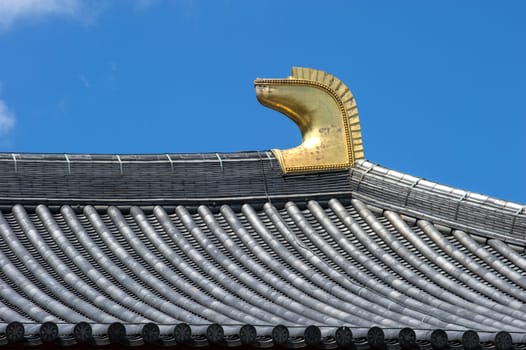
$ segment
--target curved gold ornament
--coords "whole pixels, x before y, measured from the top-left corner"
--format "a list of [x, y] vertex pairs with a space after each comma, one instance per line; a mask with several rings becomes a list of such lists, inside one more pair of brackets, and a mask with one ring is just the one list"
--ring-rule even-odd
[[284, 174], [312, 172], [348, 169], [353, 166], [356, 160], [364, 158], [362, 139], [357, 106], [351, 91], [337, 78], [325, 72], [308, 68], [293, 67], [291, 76], [285, 79], [255, 79], [256, 97], [261, 104], [284, 114], [296, 123], [301, 130], [303, 142], [297, 147], [284, 150], [272, 150], [279, 162]]

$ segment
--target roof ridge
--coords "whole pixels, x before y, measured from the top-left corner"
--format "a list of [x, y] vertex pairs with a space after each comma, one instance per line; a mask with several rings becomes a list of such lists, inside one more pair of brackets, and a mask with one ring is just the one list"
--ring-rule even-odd
[[444, 185], [383, 167], [365, 160], [359, 160], [354, 168], [350, 170], [353, 195], [365, 200], [369, 203], [386, 209], [395, 210], [407, 215], [429, 220], [449, 227], [480, 235], [487, 238], [498, 238], [508, 242], [522, 245], [526, 244], [526, 206], [516, 203]]

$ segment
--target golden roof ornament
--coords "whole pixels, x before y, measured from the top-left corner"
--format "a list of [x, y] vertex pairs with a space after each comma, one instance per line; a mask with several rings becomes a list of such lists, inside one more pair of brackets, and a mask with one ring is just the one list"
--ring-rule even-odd
[[254, 83], [258, 101], [265, 106], [283, 113], [298, 125], [302, 134], [302, 143], [294, 148], [283, 150], [273, 149], [272, 151], [278, 159], [284, 174], [326, 171], [348, 169], [353, 166], [355, 161], [364, 157], [361, 132], [357, 107], [355, 100], [350, 90], [337, 78], [323, 71], [307, 68], [292, 67], [292, 76], [284, 79], [256, 79]]

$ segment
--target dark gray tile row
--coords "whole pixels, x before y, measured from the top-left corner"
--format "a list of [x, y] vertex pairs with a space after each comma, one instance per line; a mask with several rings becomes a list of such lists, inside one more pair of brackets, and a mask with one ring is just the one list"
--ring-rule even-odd
[[123, 206], [136, 205], [185, 205], [195, 207], [204, 204], [212, 207], [221, 203], [237, 204], [241, 202], [256, 204], [271, 200], [282, 203], [287, 200], [305, 198], [318, 199], [341, 193], [350, 193], [348, 172], [343, 171], [321, 174], [298, 175], [283, 177], [277, 161], [271, 152], [250, 152], [244, 153], [180, 154], [150, 155], [106, 155], [0, 154], [0, 207], [8, 208], [15, 203], [27, 206], [42, 204], [61, 206], [65, 204], [102, 206], [115, 205]]

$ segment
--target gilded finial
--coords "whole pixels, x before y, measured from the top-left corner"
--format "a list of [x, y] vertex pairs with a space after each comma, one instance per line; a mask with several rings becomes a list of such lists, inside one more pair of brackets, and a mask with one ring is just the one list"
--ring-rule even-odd
[[296, 123], [301, 130], [303, 142], [297, 147], [284, 150], [272, 149], [279, 162], [284, 174], [326, 171], [347, 169], [353, 166], [355, 161], [364, 157], [361, 132], [357, 107], [355, 100], [350, 90], [337, 78], [325, 72], [308, 68], [293, 67], [291, 76], [285, 79], [255, 79], [256, 97], [261, 104], [284, 114]]

